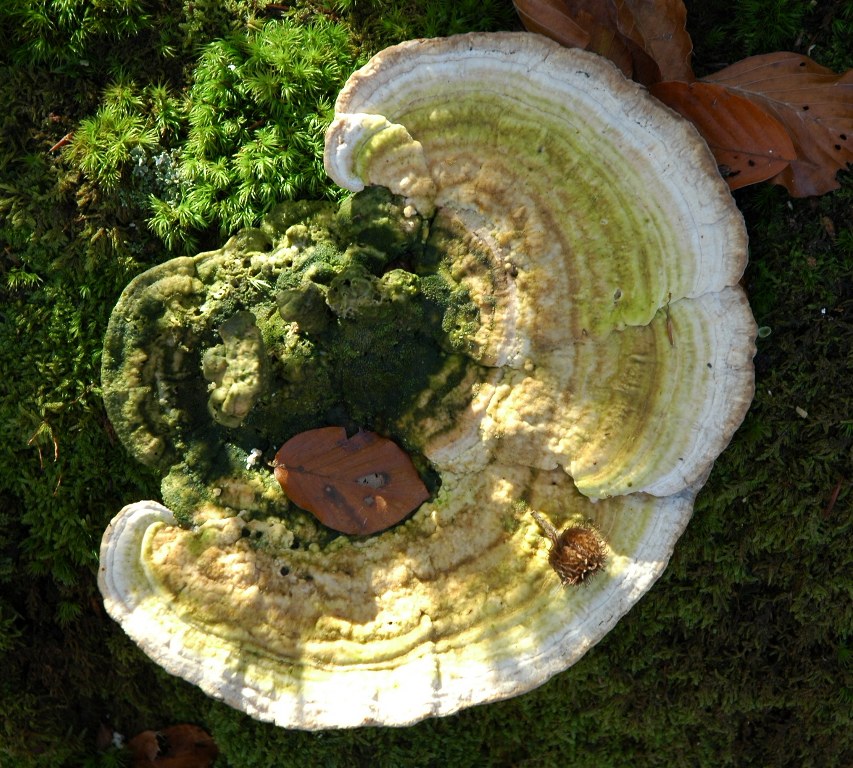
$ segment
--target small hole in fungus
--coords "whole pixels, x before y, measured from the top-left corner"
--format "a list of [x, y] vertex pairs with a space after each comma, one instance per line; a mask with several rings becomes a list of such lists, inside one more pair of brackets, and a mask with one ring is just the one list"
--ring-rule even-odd
[[835, 144], [834, 147], [835, 149], [840, 151], [841, 149], [841, 145], [837, 144]]
[[811, 108], [807, 105], [805, 105], [802, 107], [803, 111], [807, 111]]
[[290, 569], [286, 566], [281, 566], [280, 571], [280, 575], [282, 576], [286, 576], [290, 573]]
[[846, 141], [847, 139], [847, 135], [844, 133], [843, 133], [839, 135], [839, 137], [842, 141]]
[[299, 549], [300, 545], [300, 541], [296, 538], [294, 538], [294, 539], [290, 546], [290, 549], [294, 550]]
[[755, 161], [751, 160], [748, 160], [748, 164], [750, 167], [754, 167], [755, 165]]
[[805, 67], [806, 66], [805, 62], [800, 62], [799, 66], [801, 67]]

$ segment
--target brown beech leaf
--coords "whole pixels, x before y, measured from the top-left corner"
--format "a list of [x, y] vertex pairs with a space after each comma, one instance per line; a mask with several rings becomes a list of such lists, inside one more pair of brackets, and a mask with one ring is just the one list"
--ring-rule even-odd
[[210, 768], [218, 754], [218, 748], [210, 735], [198, 726], [187, 724], [179, 724], [157, 731], [150, 730], [139, 733], [127, 743], [133, 757], [132, 768]]
[[626, 77], [631, 78], [635, 70], [635, 54], [639, 50], [619, 32], [615, 15], [615, 6], [611, 0], [575, 0], [570, 4], [576, 9], [579, 22], [590, 34], [590, 41], [585, 49], [610, 59], [619, 68]]
[[312, 513], [327, 527], [348, 534], [364, 535], [384, 530], [400, 521], [427, 499], [429, 494], [407, 454], [390, 440], [368, 431], [360, 431], [348, 439], [343, 427], [326, 427], [300, 433], [286, 442], [275, 456], [275, 476], [290, 499], [300, 507]]
[[682, 0], [615, 0], [616, 18], [619, 31], [628, 40], [634, 43], [648, 58], [654, 68], [650, 68], [638, 53], [634, 53], [635, 67], [634, 79], [648, 86], [661, 80], [674, 80], [693, 81], [694, 77], [690, 61], [693, 45], [686, 28], [687, 11]]
[[853, 69], [839, 75], [802, 55], [787, 51], [746, 58], [704, 79], [724, 87], [730, 92], [751, 100], [783, 124], [792, 141], [796, 154], [790, 165], [773, 178], [772, 182], [784, 185], [793, 196], [802, 197], [822, 194], [838, 188], [836, 172], [853, 162]]
[[610, 59], [626, 75], [646, 85], [665, 79], [694, 79], [689, 62], [692, 44], [685, 28], [686, 12], [682, 0], [514, 0], [514, 4], [527, 30], [543, 34], [567, 46], [584, 48]]
[[627, 77], [631, 76], [633, 69], [633, 59], [624, 39], [617, 28], [614, 0], [512, 0], [527, 31], [540, 33], [568, 47], [578, 47], [598, 53], [614, 62]]
[[528, 31], [544, 35], [567, 47], [586, 48], [591, 36], [567, 13], [566, 4], [563, 0], [512, 0], [522, 22]]
[[722, 174], [732, 190], [772, 178], [786, 168], [796, 155], [793, 144], [784, 126], [755, 103], [744, 97], [731, 92], [722, 86], [703, 82], [661, 82], [650, 87], [651, 93], [694, 124], [712, 151]]

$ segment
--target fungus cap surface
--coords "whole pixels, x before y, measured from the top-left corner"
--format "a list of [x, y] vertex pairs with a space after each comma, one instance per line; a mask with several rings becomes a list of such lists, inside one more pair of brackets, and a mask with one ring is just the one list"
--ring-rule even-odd
[[[121, 510], [104, 535], [99, 581], [108, 611], [158, 664], [255, 717], [298, 729], [403, 724], [529, 691], [573, 663], [610, 630], [661, 574], [691, 514], [695, 495], [747, 410], [752, 395], [755, 324], [738, 281], [747, 261], [744, 225], [708, 150], [694, 130], [602, 59], [529, 34], [500, 33], [408, 42], [383, 51], [349, 79], [326, 137], [325, 164], [331, 178], [357, 194], [338, 211], [323, 203], [292, 206], [214, 252], [166, 263], [135, 279], [113, 312], [104, 353], [105, 402], [118, 434], [138, 459], [163, 469], [165, 505], [143, 501]], [[431, 496], [406, 522], [370, 537], [331, 536], [285, 498], [269, 466], [246, 459], [257, 445], [266, 459], [299, 430], [334, 425], [334, 418], [391, 435], [415, 456]], [[533, 511], [557, 527], [592, 524], [605, 541], [604, 567], [580, 588], [562, 588]]]

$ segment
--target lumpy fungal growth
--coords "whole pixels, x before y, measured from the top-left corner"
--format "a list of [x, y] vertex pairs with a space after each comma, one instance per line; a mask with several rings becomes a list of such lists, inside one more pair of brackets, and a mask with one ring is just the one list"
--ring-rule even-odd
[[266, 360], [261, 335], [251, 311], [237, 312], [217, 329], [224, 343], [206, 349], [202, 356], [202, 369], [204, 378], [210, 383], [208, 403], [210, 412], [216, 422], [227, 427], [239, 427], [247, 417], [256, 401], [263, 391]]
[[[477, 309], [442, 251], [443, 228], [404, 208], [402, 200], [381, 188], [370, 188], [340, 205], [294, 203], [274, 211], [258, 230], [245, 231], [217, 251], [165, 263], [136, 278], [122, 295], [107, 332], [103, 373], [107, 411], [121, 439], [140, 460], [165, 470], [164, 493], [178, 515], [190, 515], [199, 504], [229, 504], [238, 486], [249, 487], [246, 504], [271, 510], [268, 472], [258, 474], [245, 460], [254, 449], [270, 460], [278, 447], [295, 434], [318, 426], [337, 425], [349, 430], [368, 429], [398, 438], [410, 452], [419, 450], [417, 432], [400, 433], [399, 422], [425, 390], [432, 392], [430, 382], [457, 378], [464, 368], [478, 377], [476, 362], [468, 355], [479, 326]], [[429, 476], [428, 463], [421, 462], [422, 471]]]

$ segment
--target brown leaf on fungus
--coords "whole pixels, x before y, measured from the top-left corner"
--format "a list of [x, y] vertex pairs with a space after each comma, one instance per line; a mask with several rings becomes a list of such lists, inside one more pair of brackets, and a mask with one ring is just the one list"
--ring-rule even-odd
[[853, 69], [839, 75], [802, 55], [786, 51], [746, 58], [706, 78], [706, 82], [718, 84], [734, 94], [751, 100], [782, 124], [790, 136], [796, 155], [788, 167], [772, 178], [772, 182], [784, 185], [793, 196], [800, 197], [823, 194], [839, 187], [836, 172], [853, 162]]
[[653, 85], [649, 90], [652, 94], [693, 123], [712, 151], [724, 178], [733, 190], [769, 179], [783, 171], [796, 156], [794, 146], [784, 126], [753, 101], [731, 92], [722, 86], [703, 82], [664, 82]]
[[347, 534], [364, 535], [384, 530], [400, 521], [427, 499], [429, 494], [407, 454], [390, 440], [368, 431], [360, 431], [348, 439], [343, 427], [327, 427], [300, 433], [286, 442], [275, 456], [275, 476], [290, 499], [300, 507], [312, 513], [327, 527]]

